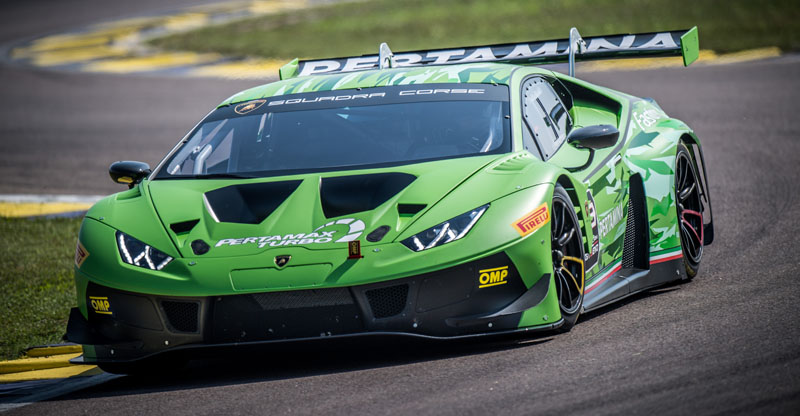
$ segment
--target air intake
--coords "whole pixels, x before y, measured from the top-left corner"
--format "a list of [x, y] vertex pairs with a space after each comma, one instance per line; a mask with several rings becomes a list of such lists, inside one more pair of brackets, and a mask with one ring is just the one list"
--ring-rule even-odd
[[190, 220], [171, 224], [170, 229], [177, 234], [187, 233], [192, 230], [199, 221], [199, 219]]
[[369, 290], [365, 292], [366, 296], [374, 317], [377, 319], [386, 318], [398, 315], [405, 309], [408, 296], [408, 284], [403, 284], [376, 289]]
[[198, 321], [199, 303], [195, 302], [172, 301], [164, 300], [160, 303], [166, 316], [169, 326], [176, 332], [196, 333], [198, 330]]
[[630, 195], [627, 210], [626, 230], [624, 240], [622, 264], [622, 268], [649, 269], [649, 235], [646, 208], [642, 181], [640, 175], [633, 175], [630, 179]]
[[382, 173], [376, 174], [323, 178], [320, 187], [320, 194], [323, 212], [327, 219], [375, 209], [379, 206], [399, 193], [415, 180], [415, 176], [404, 173]]
[[265, 219], [294, 192], [301, 182], [301, 180], [289, 181], [258, 183], [234, 185], [210, 191], [204, 194], [210, 213], [218, 222], [224, 222], [254, 224], [260, 223]]

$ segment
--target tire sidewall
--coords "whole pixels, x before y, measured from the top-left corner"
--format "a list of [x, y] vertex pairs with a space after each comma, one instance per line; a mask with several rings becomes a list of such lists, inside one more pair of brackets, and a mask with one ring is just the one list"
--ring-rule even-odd
[[[575, 205], [562, 185], [556, 184], [554, 188], [553, 201], [559, 199], [566, 203], [568, 210], [568, 215], [570, 215], [575, 226], [580, 248], [580, 254], [579, 258], [583, 259], [585, 252], [583, 241], [583, 236], [577, 214], [574, 207]], [[575, 325], [583, 308], [584, 294], [582, 291], [580, 298], [578, 308], [574, 313], [568, 314], [564, 313], [559, 302], [559, 311], [563, 319], [563, 323], [559, 330], [561, 332], [567, 332]], [[585, 270], [581, 277], [582, 281], [582, 285], [585, 290]], [[553, 273], [552, 278], [556, 278], [555, 273]], [[555, 263], [552, 268], [555, 270]], [[553, 205], [551, 202], [551, 212]]]

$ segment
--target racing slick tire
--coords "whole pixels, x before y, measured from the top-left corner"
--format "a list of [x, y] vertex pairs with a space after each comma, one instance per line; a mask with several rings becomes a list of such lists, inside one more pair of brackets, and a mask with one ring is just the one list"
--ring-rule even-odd
[[680, 230], [680, 239], [687, 280], [695, 277], [698, 271], [703, 252], [704, 227], [703, 216], [704, 207], [702, 201], [700, 186], [698, 179], [696, 165], [684, 143], [679, 143], [677, 148], [675, 168], [675, 202], [677, 219]]
[[557, 330], [560, 332], [568, 332], [575, 324], [583, 308], [585, 275], [583, 238], [573, 203], [563, 186], [556, 183], [552, 201], [551, 240], [551, 247], [553, 258], [553, 277], [563, 322], [562, 326]]

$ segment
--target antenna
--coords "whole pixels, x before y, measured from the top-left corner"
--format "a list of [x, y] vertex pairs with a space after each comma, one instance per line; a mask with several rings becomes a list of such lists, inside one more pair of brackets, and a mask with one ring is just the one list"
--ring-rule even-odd
[[569, 34], [569, 76], [574, 77], [575, 75], [575, 55], [583, 53], [586, 49], [586, 44], [579, 33], [576, 27], [571, 27]]
[[388, 44], [384, 42], [380, 44], [379, 51], [379, 69], [392, 68], [396, 66], [394, 55], [387, 45]]

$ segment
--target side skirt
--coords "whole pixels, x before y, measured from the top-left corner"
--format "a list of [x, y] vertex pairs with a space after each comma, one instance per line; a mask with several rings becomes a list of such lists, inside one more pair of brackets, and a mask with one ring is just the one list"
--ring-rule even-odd
[[598, 274], [596, 278], [587, 284], [585, 291], [584, 304], [584, 312], [600, 308], [629, 296], [672, 281], [686, 279], [681, 249], [679, 248], [652, 254], [649, 259], [649, 269], [623, 268], [621, 260], [614, 263]]

